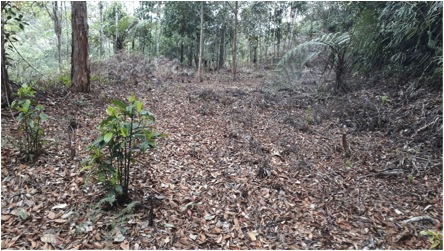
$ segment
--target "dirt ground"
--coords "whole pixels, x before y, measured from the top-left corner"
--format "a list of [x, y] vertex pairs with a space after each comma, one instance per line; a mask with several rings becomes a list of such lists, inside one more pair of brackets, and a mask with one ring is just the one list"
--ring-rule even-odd
[[[262, 70], [240, 69], [238, 79], [233, 81], [228, 71], [206, 74], [203, 82], [196, 83], [191, 74], [169, 65], [170, 72], [157, 70], [143, 76], [134, 71], [131, 80], [105, 84], [96, 77], [91, 94], [73, 94], [66, 91], [50, 91], [37, 95], [39, 102], [45, 106], [50, 119], [45, 125], [46, 153], [35, 163], [22, 163], [14, 138], [17, 134], [13, 111], [2, 107], [1, 228], [1, 247], [8, 249], [315, 249], [427, 249], [431, 243], [419, 233], [423, 230], [442, 231], [442, 96], [423, 89], [416, 89], [407, 84], [400, 87], [380, 79], [355, 80], [351, 93], [334, 97], [310, 81], [288, 87], [270, 80], [271, 73]], [[85, 149], [97, 136], [96, 127], [105, 116], [105, 109], [111, 99], [124, 99], [134, 93], [156, 117], [158, 131], [169, 136], [158, 141], [158, 148], [152, 150], [132, 168], [131, 203], [108, 209], [100, 202], [104, 193], [81, 169], [81, 161], [88, 155]], [[77, 125], [74, 137], [70, 125], [74, 120]]]

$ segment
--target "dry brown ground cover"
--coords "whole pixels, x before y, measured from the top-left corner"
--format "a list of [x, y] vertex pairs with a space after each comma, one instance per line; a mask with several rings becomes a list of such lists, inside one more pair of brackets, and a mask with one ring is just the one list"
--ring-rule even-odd
[[[408, 97], [404, 93], [392, 92], [388, 103], [379, 102], [373, 91], [364, 89], [342, 97], [306, 95], [297, 88], [272, 88], [266, 83], [263, 71], [241, 71], [239, 81], [231, 81], [228, 73], [209, 75], [203, 83], [195, 83], [185, 75], [138, 85], [133, 83], [104, 85], [95, 84], [93, 94], [72, 94], [49, 92], [39, 98], [51, 119], [45, 124], [48, 151], [34, 164], [22, 163], [14, 145], [15, 123], [9, 109], [2, 109], [1, 226], [1, 247], [11, 249], [263, 249], [428, 249], [428, 239], [418, 233], [422, 230], [442, 231], [442, 98], [422, 92]], [[85, 148], [97, 136], [95, 128], [105, 115], [105, 108], [110, 99], [123, 99], [133, 93], [144, 102], [144, 107], [156, 115], [158, 131], [169, 135], [158, 141], [158, 148], [148, 153], [133, 169], [130, 195], [133, 203], [112, 208], [100, 203], [103, 194], [100, 188], [88, 181], [86, 173], [80, 173], [81, 161], [87, 154]], [[342, 138], [345, 131], [351, 152], [347, 154], [343, 151]], [[76, 126], [74, 138], [69, 124]], [[71, 138], [76, 144], [68, 144]], [[402, 222], [414, 218], [410, 223]]]

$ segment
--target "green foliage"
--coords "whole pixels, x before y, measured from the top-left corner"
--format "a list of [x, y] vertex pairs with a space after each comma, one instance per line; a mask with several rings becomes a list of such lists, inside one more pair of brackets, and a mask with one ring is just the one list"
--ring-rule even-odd
[[119, 202], [125, 202], [128, 198], [128, 189], [130, 181], [130, 169], [132, 165], [136, 160], [137, 156], [147, 151], [148, 149], [156, 147], [155, 140], [164, 135], [153, 131], [155, 119], [151, 113], [142, 109], [142, 103], [136, 100], [134, 96], [130, 96], [127, 103], [117, 100], [113, 100], [111, 105], [106, 109], [107, 116], [100, 124], [98, 128], [100, 135], [97, 140], [88, 146], [88, 150], [91, 152], [89, 157], [85, 161], [83, 170], [92, 169], [91, 173], [108, 191], [106, 202], [112, 203], [116, 200]]
[[[13, 44], [15, 42], [19, 42], [17, 35], [18, 32], [24, 30], [25, 25], [28, 25], [28, 22], [24, 21], [22, 12], [18, 5], [10, 1], [1, 1], [1, 8], [2, 16], [1, 20], [2, 24], [2, 28], [4, 35], [6, 48], [11, 51], [15, 51]], [[6, 64], [11, 65], [12, 58], [11, 58], [9, 53], [5, 51], [6, 59]]]
[[20, 112], [17, 118], [18, 124], [18, 129], [21, 133], [20, 144], [21, 151], [27, 155], [30, 160], [35, 160], [42, 152], [42, 145], [43, 147], [42, 137], [44, 133], [41, 123], [47, 120], [48, 116], [44, 112], [44, 107], [36, 103], [33, 99], [35, 93], [32, 89], [32, 86], [24, 84], [17, 92], [17, 99], [12, 104], [12, 108]]
[[351, 30], [351, 39], [354, 45], [350, 47], [353, 69], [356, 72], [360, 72], [367, 73], [376, 68], [382, 66], [380, 60], [382, 56], [380, 52], [382, 49], [382, 41], [378, 38], [379, 32], [377, 22], [378, 24], [378, 18], [376, 10], [373, 7], [360, 12], [359, 18]]
[[128, 38], [128, 35], [132, 30], [137, 23], [137, 19], [127, 13], [124, 9], [124, 5], [120, 2], [114, 2], [107, 7], [104, 13], [104, 24], [103, 28], [104, 34], [114, 42], [114, 48], [115, 52], [119, 51], [125, 48], [125, 43]]
[[435, 232], [431, 230], [424, 230], [420, 232], [421, 235], [430, 237], [428, 239], [431, 245], [430, 244], [430, 249], [442, 250], [443, 248], [442, 235], [442, 231], [436, 232]]
[[380, 97], [380, 102], [381, 100], [382, 105], [385, 105], [391, 101], [388, 96], [384, 95]]
[[327, 50], [328, 56], [326, 59], [326, 69], [325, 73], [329, 74], [332, 70], [335, 72], [336, 82], [335, 89], [336, 91], [341, 90], [346, 91], [346, 87], [343, 81], [343, 76], [350, 66], [350, 60], [346, 57], [348, 56], [347, 52], [350, 42], [350, 34], [346, 33], [331, 33], [301, 44], [297, 46], [285, 54], [279, 62], [277, 68], [279, 71], [284, 73], [290, 83], [295, 78], [299, 78], [302, 74], [306, 63], [320, 54], [323, 50]]

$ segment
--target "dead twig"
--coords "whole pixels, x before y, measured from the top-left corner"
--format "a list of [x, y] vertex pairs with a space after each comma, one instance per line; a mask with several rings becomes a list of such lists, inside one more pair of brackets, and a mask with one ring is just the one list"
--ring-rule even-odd
[[413, 222], [424, 221], [429, 221], [433, 222], [435, 221], [432, 217], [428, 216], [416, 216], [418, 217], [414, 217], [406, 220], [401, 221], [402, 224], [413, 223]]

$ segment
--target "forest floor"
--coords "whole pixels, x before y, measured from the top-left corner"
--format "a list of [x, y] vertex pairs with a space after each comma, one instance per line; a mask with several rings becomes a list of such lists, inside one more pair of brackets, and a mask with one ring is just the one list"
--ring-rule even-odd
[[[22, 163], [14, 139], [17, 133], [12, 110], [2, 108], [1, 227], [1, 249], [427, 249], [430, 245], [426, 236], [419, 234], [423, 230], [442, 231], [443, 194], [442, 175], [442, 96], [424, 90], [390, 85], [357, 89], [345, 95], [333, 96], [321, 91], [311, 93], [303, 91], [310, 82], [298, 86], [286, 87], [270, 84], [265, 71], [244, 69], [234, 82], [228, 72], [207, 73], [203, 82], [197, 83], [190, 77], [179, 75], [142, 84], [94, 84], [91, 94], [75, 94], [57, 91], [42, 93], [37, 96], [50, 118], [45, 125], [46, 153], [34, 163]], [[168, 137], [158, 140], [158, 148], [152, 150], [133, 167], [130, 195], [133, 202], [110, 209], [99, 203], [104, 193], [81, 169], [81, 162], [87, 155], [86, 147], [98, 136], [96, 128], [105, 115], [105, 109], [111, 99], [125, 100], [131, 93], [144, 102], [144, 108], [155, 114], [158, 132], [166, 133]], [[348, 151], [344, 152], [343, 137], [345, 133]], [[73, 132], [70, 128], [74, 119], [77, 127]]]

